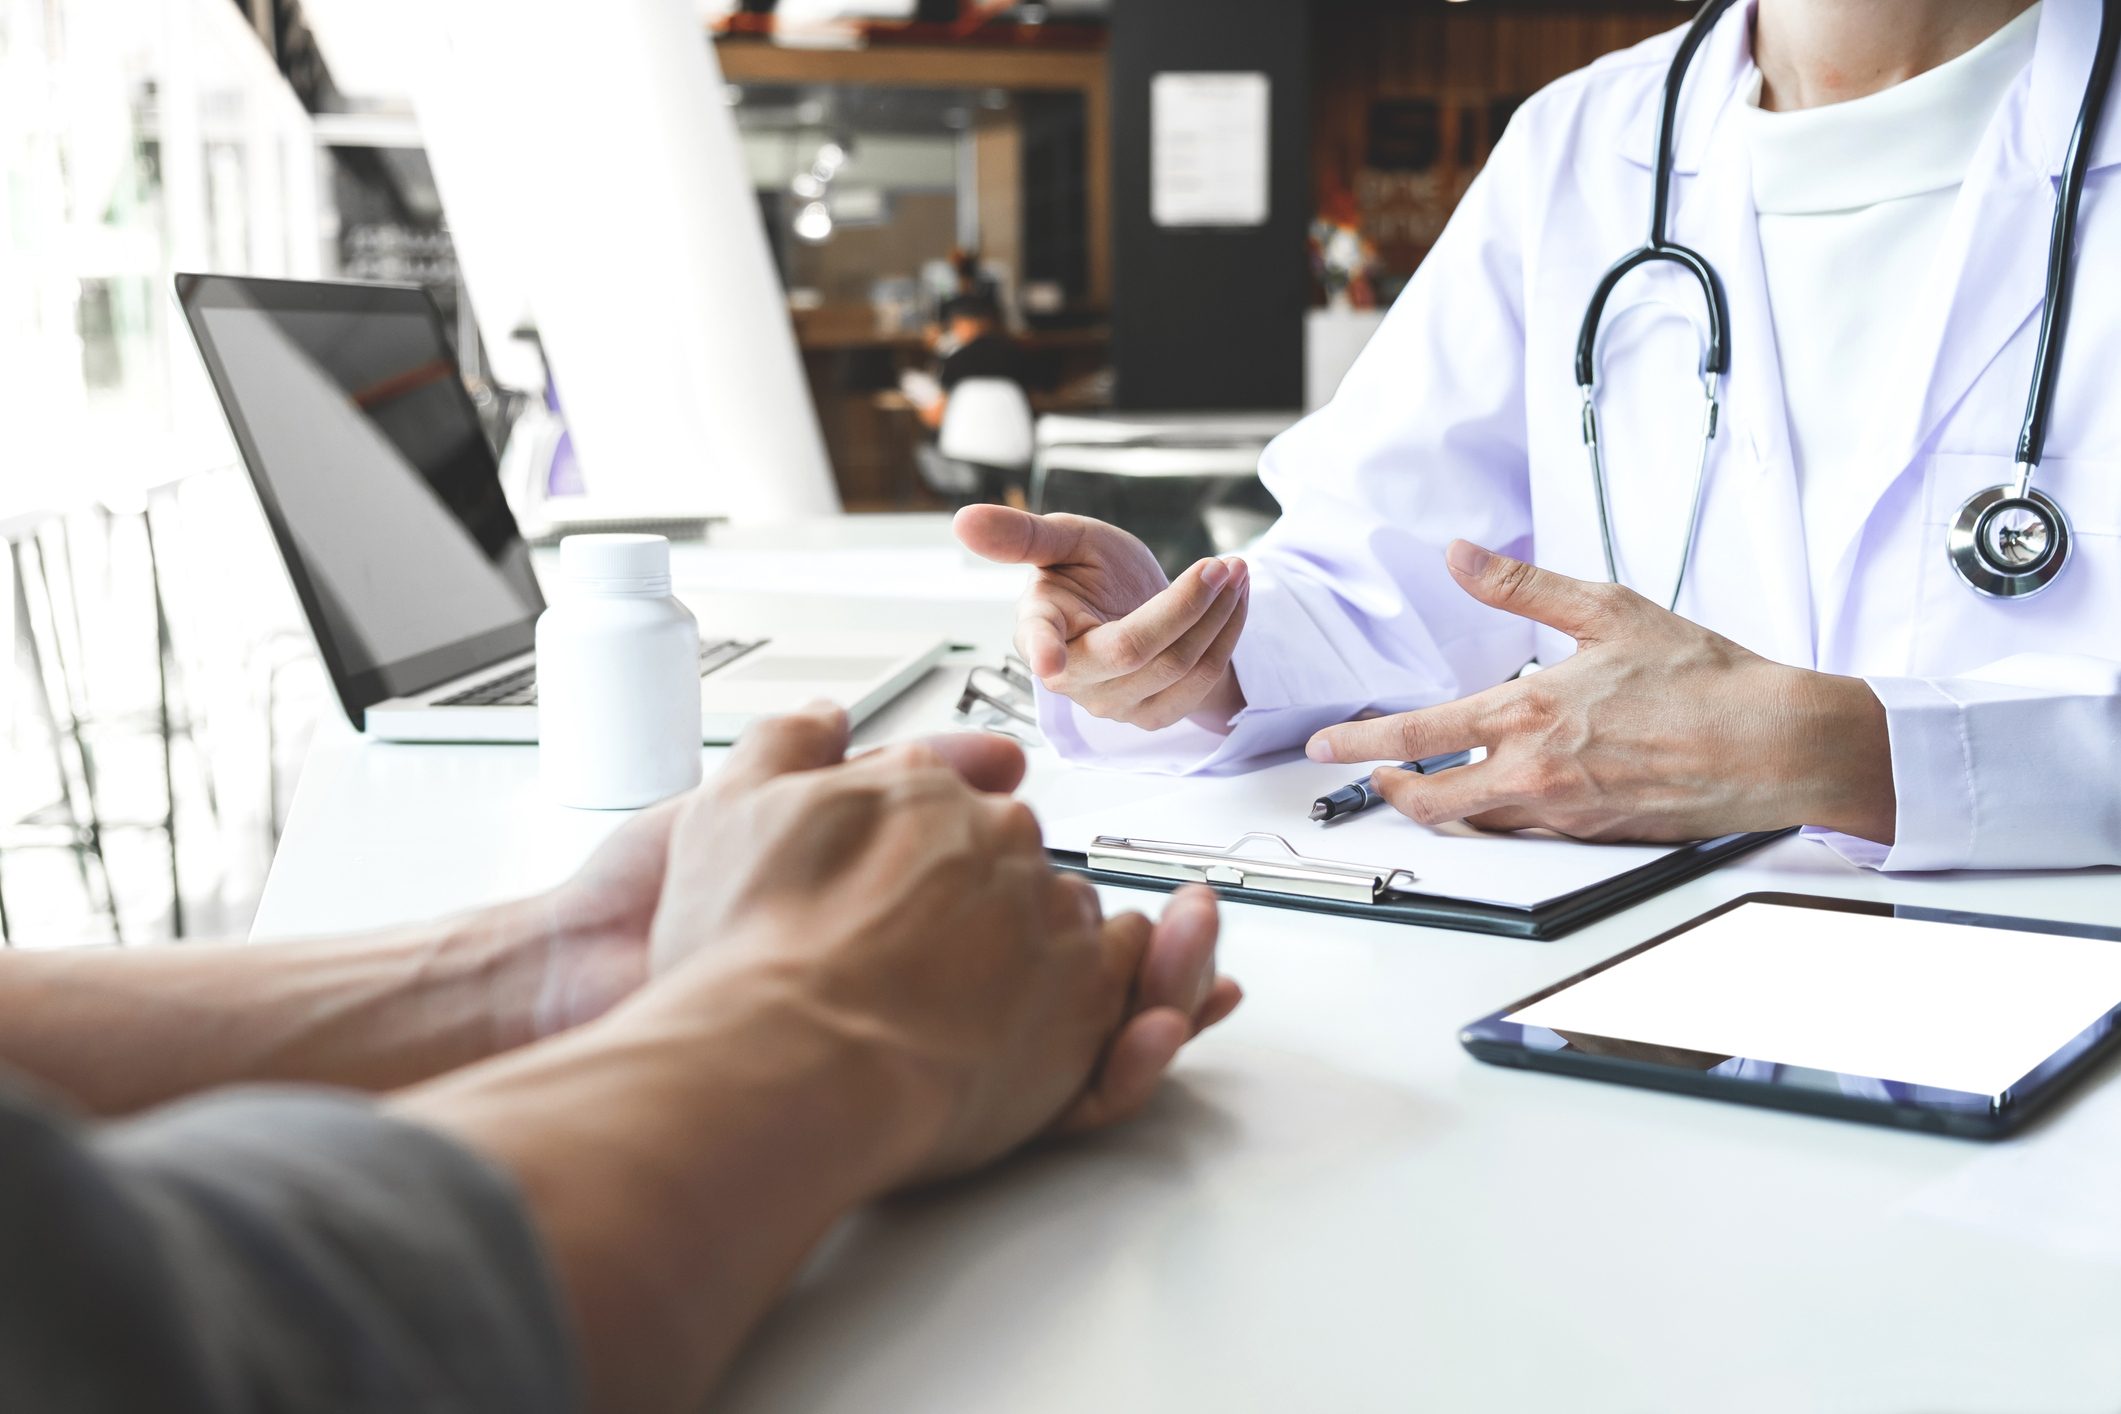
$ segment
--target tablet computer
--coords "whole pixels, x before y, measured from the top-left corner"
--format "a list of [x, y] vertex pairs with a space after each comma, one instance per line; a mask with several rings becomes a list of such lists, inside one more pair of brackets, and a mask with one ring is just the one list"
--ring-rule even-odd
[[1999, 1137], [2017, 1128], [2121, 1042], [2121, 929], [1789, 894], [1761, 893], [1744, 896], [1464, 1028], [1461, 1043], [1483, 1061], [1781, 1108], [1974, 1137]]

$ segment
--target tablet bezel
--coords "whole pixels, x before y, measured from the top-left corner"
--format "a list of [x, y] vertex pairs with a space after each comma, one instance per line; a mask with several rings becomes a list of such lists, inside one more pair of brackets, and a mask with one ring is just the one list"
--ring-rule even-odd
[[1481, 1061], [1770, 1107], [1966, 1137], [1993, 1139], [2013, 1133], [2121, 1043], [2120, 1002], [1997, 1097], [1922, 1086], [1911, 1099], [1895, 1099], [1846, 1094], [1832, 1087], [1849, 1080], [1878, 1084], [1878, 1079], [1807, 1069], [1785, 1082], [1721, 1076], [1677, 1065], [1532, 1044], [1527, 1036], [1535, 1031], [1559, 1045], [1568, 1044], [1553, 1031], [1506, 1021], [1506, 1017], [1742, 906], [1758, 903], [2121, 942], [2121, 928], [1778, 892], [1746, 893], [1466, 1026], [1459, 1035], [1463, 1047]]

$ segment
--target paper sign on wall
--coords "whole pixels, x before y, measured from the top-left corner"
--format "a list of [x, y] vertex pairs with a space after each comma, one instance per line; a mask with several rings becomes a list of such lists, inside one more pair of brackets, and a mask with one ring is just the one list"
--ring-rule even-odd
[[1265, 225], [1269, 215], [1270, 78], [1264, 73], [1160, 73], [1151, 81], [1151, 172], [1153, 220], [1162, 227], [1247, 227]]

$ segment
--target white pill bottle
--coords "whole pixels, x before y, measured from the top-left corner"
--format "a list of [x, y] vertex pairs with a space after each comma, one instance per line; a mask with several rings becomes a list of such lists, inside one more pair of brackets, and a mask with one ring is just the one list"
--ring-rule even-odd
[[701, 779], [702, 711], [699, 680], [699, 629], [693, 616], [671, 593], [669, 543], [660, 535], [596, 534], [564, 537], [560, 545], [561, 585], [536, 628], [536, 663], [541, 771], [548, 793], [561, 804], [584, 809], [631, 809], [654, 803], [695, 786]]

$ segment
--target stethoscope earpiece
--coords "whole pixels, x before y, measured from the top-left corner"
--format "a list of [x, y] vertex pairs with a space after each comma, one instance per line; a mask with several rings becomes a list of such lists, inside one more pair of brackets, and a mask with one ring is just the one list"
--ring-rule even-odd
[[1956, 575], [1977, 593], [1989, 598], [2012, 599], [2029, 597], [2045, 589], [2057, 579], [2070, 559], [2071, 535], [2068, 518], [2059, 504], [2038, 489], [1999, 485], [1978, 492], [1964, 503], [1948, 535], [1947, 551]]

